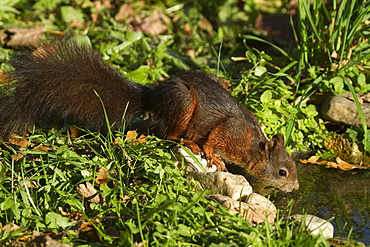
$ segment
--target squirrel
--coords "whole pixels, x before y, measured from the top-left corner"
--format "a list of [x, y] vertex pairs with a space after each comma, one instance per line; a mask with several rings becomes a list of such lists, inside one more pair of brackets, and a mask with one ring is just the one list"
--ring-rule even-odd
[[73, 37], [42, 44], [36, 48], [13, 55], [9, 62], [14, 69], [9, 76], [18, 83], [14, 94], [0, 110], [0, 135], [4, 140], [14, 133], [25, 135], [31, 126], [43, 127], [49, 121], [57, 117], [69, 124], [85, 127], [93, 131], [107, 131], [104, 108], [109, 121], [116, 130], [125, 121], [126, 126], [131, 126], [140, 116], [149, 115], [154, 122], [153, 132], [158, 137], [183, 143], [196, 153], [204, 153], [210, 165], [215, 165], [219, 171], [227, 171], [223, 160], [236, 164], [271, 186], [287, 192], [298, 189], [299, 186], [295, 162], [285, 149], [283, 134], [277, 134], [269, 141], [265, 136], [256, 117], [232, 96], [216, 78], [204, 72], [182, 72], [164, 81], [149, 87], [130, 81], [105, 61], [88, 45], [78, 43]]

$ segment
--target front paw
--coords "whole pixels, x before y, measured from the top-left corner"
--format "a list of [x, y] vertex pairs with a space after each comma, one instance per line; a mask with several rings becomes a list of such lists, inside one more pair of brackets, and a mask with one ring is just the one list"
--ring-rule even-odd
[[217, 156], [213, 157], [214, 158], [208, 160], [208, 164], [207, 165], [208, 167], [212, 167], [213, 165], [216, 166], [216, 170], [218, 171], [222, 171], [226, 172], [228, 171], [226, 167], [224, 162], [223, 161], [220, 156]]
[[180, 142], [180, 144], [185, 146], [190, 149], [192, 153], [196, 155], [201, 155], [202, 157], [204, 153], [203, 152], [201, 148], [194, 142], [190, 140], [184, 139], [182, 138]]

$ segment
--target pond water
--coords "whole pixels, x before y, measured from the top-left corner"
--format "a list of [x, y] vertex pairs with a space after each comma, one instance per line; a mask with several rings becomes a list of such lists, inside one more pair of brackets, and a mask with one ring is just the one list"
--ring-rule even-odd
[[328, 169], [322, 166], [303, 164], [298, 164], [298, 168], [300, 185], [300, 189], [291, 193], [275, 192], [270, 198], [278, 208], [285, 208], [293, 198], [294, 200], [292, 207], [292, 214], [299, 213], [303, 213], [312, 214], [324, 219], [331, 219], [330, 222], [335, 226], [335, 236], [345, 237], [350, 233], [351, 239], [360, 241], [367, 245], [370, 245], [370, 171], [342, 171], [334, 169]]

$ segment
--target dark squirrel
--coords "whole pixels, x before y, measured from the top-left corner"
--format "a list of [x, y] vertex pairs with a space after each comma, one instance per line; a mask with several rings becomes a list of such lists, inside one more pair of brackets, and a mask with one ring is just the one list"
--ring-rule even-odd
[[121, 126], [123, 115], [126, 126], [132, 125], [134, 121], [142, 115], [149, 114], [155, 123], [154, 132], [158, 137], [184, 143], [195, 153], [203, 151], [210, 164], [215, 164], [218, 170], [227, 170], [221, 159], [237, 164], [268, 184], [281, 190], [288, 192], [299, 188], [295, 163], [285, 149], [283, 135], [277, 134], [270, 141], [265, 137], [255, 116], [243, 106], [212, 76], [201, 72], [182, 72], [150, 88], [130, 81], [101, 59], [100, 55], [86, 45], [79, 44], [72, 38], [44, 44], [33, 50], [24, 51], [13, 56], [10, 62], [14, 69], [10, 74], [11, 78], [17, 81], [18, 85], [14, 95], [0, 111], [0, 135], [5, 139], [14, 133], [25, 135], [31, 126], [43, 127], [47, 121], [56, 117], [62, 118], [66, 123], [80, 126], [95, 131], [107, 131], [102, 102], [109, 120], [115, 129]]

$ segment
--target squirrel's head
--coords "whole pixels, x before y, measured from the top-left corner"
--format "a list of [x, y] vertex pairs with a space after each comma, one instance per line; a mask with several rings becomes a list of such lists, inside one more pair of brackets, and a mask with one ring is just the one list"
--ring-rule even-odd
[[296, 165], [293, 159], [287, 152], [284, 145], [284, 136], [281, 134], [277, 134], [270, 140], [262, 145], [261, 148], [262, 160], [261, 165], [257, 166], [253, 173], [270, 186], [274, 187], [283, 191], [288, 192], [299, 189], [298, 177]]

